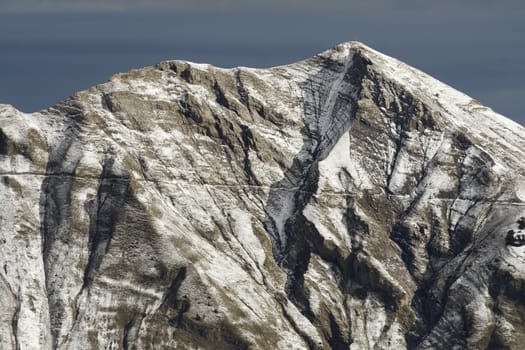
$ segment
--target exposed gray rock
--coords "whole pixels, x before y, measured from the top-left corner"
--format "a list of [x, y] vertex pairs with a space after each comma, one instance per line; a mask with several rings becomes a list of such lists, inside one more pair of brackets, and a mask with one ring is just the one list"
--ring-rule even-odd
[[0, 106], [0, 320], [0, 341], [3, 349], [166, 349], [520, 349], [525, 342], [525, 167], [525, 129], [464, 95], [418, 71], [353, 41], [296, 64], [268, 69], [225, 69], [179, 61], [163, 62], [155, 66], [113, 76], [109, 82], [78, 93], [48, 110], [26, 115], [9, 106]]

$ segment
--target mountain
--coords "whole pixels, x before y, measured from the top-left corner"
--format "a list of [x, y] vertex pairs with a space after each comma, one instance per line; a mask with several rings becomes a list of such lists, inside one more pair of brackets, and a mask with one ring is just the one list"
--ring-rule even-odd
[[48, 109], [27, 115], [6, 104], [0, 107], [0, 341], [3, 349], [500, 349], [520, 349], [525, 340], [525, 129], [425, 74], [356, 42], [348, 42], [299, 63], [267, 69], [229, 69], [173, 60], [111, 77], [108, 82], [83, 91]]

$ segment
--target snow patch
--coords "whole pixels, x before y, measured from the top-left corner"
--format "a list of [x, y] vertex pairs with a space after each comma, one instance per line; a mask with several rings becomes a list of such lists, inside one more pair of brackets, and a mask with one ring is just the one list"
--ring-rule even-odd
[[252, 215], [249, 213], [238, 208], [235, 208], [229, 212], [234, 221], [233, 229], [235, 234], [249, 255], [259, 266], [263, 265], [266, 258], [266, 254], [259, 240], [255, 235], [252, 228]]

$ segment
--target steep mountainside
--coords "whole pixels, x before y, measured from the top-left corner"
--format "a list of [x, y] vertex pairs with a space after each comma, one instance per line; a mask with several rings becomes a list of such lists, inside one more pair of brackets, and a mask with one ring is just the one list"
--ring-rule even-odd
[[0, 107], [0, 342], [2, 349], [518, 349], [525, 344], [525, 167], [525, 129], [436, 80], [404, 64], [352, 41], [297, 64], [267, 69], [223, 69], [175, 60], [113, 76], [109, 82], [79, 93], [50, 109], [27, 115], [5, 105]]

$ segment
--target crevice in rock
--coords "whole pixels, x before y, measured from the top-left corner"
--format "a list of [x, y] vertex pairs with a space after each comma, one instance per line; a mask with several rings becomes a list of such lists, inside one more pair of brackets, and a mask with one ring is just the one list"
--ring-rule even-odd
[[111, 113], [115, 113], [116, 111], [116, 106], [115, 106], [111, 97], [111, 93], [103, 93], [101, 99], [101, 105], [104, 110], [106, 110]]
[[226, 144], [229, 149], [234, 153], [235, 151], [235, 147], [234, 145], [227, 135], [227, 132], [224, 131], [222, 124], [222, 120], [219, 116], [215, 115], [214, 116], [215, 123], [214, 126], [220, 141]]
[[[318, 163], [326, 157], [344, 132], [347, 132], [354, 119], [357, 108], [356, 98], [360, 95], [361, 83], [367, 73], [368, 62], [359, 54], [354, 54], [345, 65], [327, 58], [317, 57], [324, 68], [318, 75], [312, 76], [300, 86], [303, 90], [304, 110], [303, 146], [293, 161], [292, 166], [286, 170], [282, 180], [272, 185], [266, 208], [267, 217], [265, 226], [270, 235], [275, 259], [288, 276], [285, 289], [287, 296], [308, 320], [318, 328], [320, 324], [309, 304], [309, 292], [304, 284], [304, 275], [307, 270], [312, 252], [333, 263], [342, 271], [348, 270], [339, 254], [324, 247], [324, 238], [304, 216], [303, 211], [317, 189], [319, 178]], [[342, 83], [352, 83], [348, 87], [349, 91], [341, 90]], [[311, 349], [316, 347], [310, 339], [306, 338]], [[328, 334], [329, 328], [320, 334]], [[321, 90], [328, 85], [327, 91]], [[326, 325], [331, 329], [335, 325]], [[327, 82], [330, 76], [332, 80]]]
[[[193, 79], [192, 77], [190, 65], [186, 65], [184, 69], [180, 72], [180, 77], [185, 81], [188, 83], [193, 83]], [[173, 69], [173, 71], [177, 73], [177, 69]], [[175, 64], [173, 67], [177, 67]]]
[[237, 92], [239, 96], [241, 104], [242, 103], [251, 113], [251, 108], [248, 96], [248, 93], [245, 87], [241, 77], [241, 72], [238, 68], [234, 73], [235, 79]]
[[305, 332], [299, 327], [293, 318], [289, 315], [284, 306], [280, 301], [279, 304], [281, 307], [281, 311], [285, 318], [290, 324], [294, 330], [303, 340], [308, 347], [309, 350], [318, 350], [322, 348], [322, 344], [316, 344], [314, 340]]
[[133, 318], [127, 322], [124, 329], [123, 334], [122, 344], [123, 350], [128, 350], [129, 348], [129, 341], [128, 337], [131, 330], [134, 326], [136, 320], [134, 319], [136, 318]]
[[8, 139], [3, 130], [0, 127], [0, 155], [7, 155], [8, 153]]
[[14, 312], [12, 317], [11, 324], [13, 336], [15, 344], [15, 348], [16, 350], [20, 350], [20, 345], [18, 333], [18, 322], [21, 309], [21, 305], [20, 290], [19, 290], [16, 297], [16, 303]]
[[92, 281], [95, 273], [99, 268], [103, 258], [109, 248], [112, 238], [115, 225], [118, 219], [118, 216], [124, 205], [126, 197], [130, 195], [129, 190], [130, 181], [128, 175], [118, 175], [113, 172], [114, 158], [110, 157], [104, 161], [97, 194], [89, 209], [90, 223], [88, 247], [89, 251], [89, 256], [84, 275], [84, 282], [81, 290], [88, 288]]
[[395, 169], [399, 160], [399, 157], [404, 145], [406, 136], [405, 135], [404, 131], [400, 131], [401, 135], [395, 140], [396, 142], [396, 148], [394, 154], [393, 160], [390, 167], [389, 171], [387, 175], [386, 184], [385, 189], [388, 194], [394, 194], [394, 193], [390, 188], [391, 183], [394, 172]]
[[342, 333], [339, 326], [336, 321], [331, 311], [328, 315], [329, 319], [330, 329], [330, 337], [328, 337], [328, 342], [331, 348], [335, 350], [345, 350], [349, 349], [351, 344], [352, 344], [352, 340], [347, 340], [345, 336]]
[[217, 81], [214, 82], [213, 89], [215, 95], [216, 101], [216, 102], [222, 106], [227, 109], [231, 109], [230, 103], [229, 103], [227, 98], [226, 97], [224, 92], [221, 87]]
[[260, 183], [257, 179], [254, 174], [251, 166], [251, 162], [249, 156], [249, 152], [250, 148], [254, 148], [257, 153], [257, 151], [253, 135], [251, 131], [247, 125], [240, 125], [241, 129], [241, 133], [243, 148], [244, 157], [243, 162], [243, 168], [248, 181], [248, 185], [255, 185], [259, 187]]
[[185, 278], [186, 278], [187, 268], [183, 266], [180, 269], [170, 285], [164, 294], [163, 299], [161, 305], [165, 305], [172, 308], [177, 304], [177, 294], [180, 287]]
[[[63, 254], [53, 250], [59, 247], [69, 240], [71, 211], [70, 205], [71, 201], [71, 192], [77, 167], [82, 154], [76, 150], [80, 138], [81, 128], [84, 121], [84, 113], [80, 104], [72, 99], [64, 102], [55, 107], [61, 114], [65, 115], [65, 126], [61, 140], [57, 145], [50, 148], [46, 174], [41, 186], [40, 199], [40, 226], [42, 254], [48, 303], [51, 333], [53, 347], [57, 347], [57, 337], [65, 315], [67, 306], [64, 301], [59, 299], [56, 291], [62, 288], [60, 280], [53, 274], [55, 269], [53, 265], [56, 254]], [[56, 173], [66, 174], [69, 176], [51, 176]]]
[[192, 120], [197, 123], [201, 123], [203, 122], [203, 118], [200, 114], [197, 109], [193, 107], [194, 103], [194, 102], [189, 99], [193, 98], [190, 94], [186, 93], [185, 94], [182, 98], [181, 97], [178, 101], [180, 108], [181, 113], [186, 117]]
[[159, 309], [163, 308], [167, 309], [168, 325], [175, 328], [180, 328], [183, 326], [184, 314], [190, 309], [190, 301], [185, 294], [181, 299], [178, 294], [180, 287], [185, 279], [187, 273], [187, 269], [184, 265], [179, 270], [170, 285], [165, 292]]

